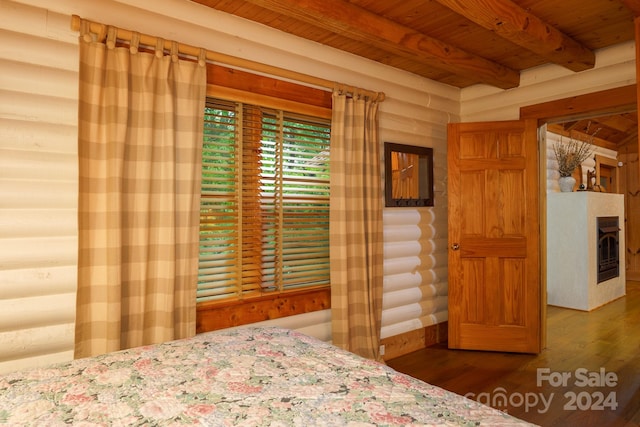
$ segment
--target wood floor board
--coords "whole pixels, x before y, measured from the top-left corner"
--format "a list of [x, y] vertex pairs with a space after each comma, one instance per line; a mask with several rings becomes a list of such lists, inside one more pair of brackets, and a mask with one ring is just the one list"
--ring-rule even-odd
[[[389, 366], [430, 383], [489, 404], [522, 419], [543, 426], [583, 427], [596, 426], [618, 426], [623, 427], [640, 426], [640, 282], [627, 281], [627, 296], [588, 312], [549, 306], [547, 312], [547, 347], [538, 355], [456, 350], [448, 350], [445, 344], [436, 345], [387, 361]], [[565, 382], [542, 381], [541, 387], [537, 385], [538, 376], [545, 372], [554, 378], [565, 375]], [[612, 380], [612, 374], [617, 379], [615, 387], [599, 383], [604, 379]], [[602, 402], [601, 408], [596, 405], [601, 395], [610, 399]], [[508, 396], [504, 406], [499, 398], [501, 394]], [[526, 399], [530, 400], [530, 406], [523, 403]], [[542, 400], [550, 402], [546, 408]], [[532, 405], [537, 396], [538, 404]]]

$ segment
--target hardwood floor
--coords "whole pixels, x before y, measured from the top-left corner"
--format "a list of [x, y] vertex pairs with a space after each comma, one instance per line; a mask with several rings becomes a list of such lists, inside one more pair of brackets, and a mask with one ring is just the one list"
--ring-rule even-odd
[[543, 426], [640, 426], [640, 282], [628, 281], [626, 296], [590, 312], [585, 312], [549, 306], [547, 314], [547, 347], [538, 355], [449, 350], [443, 345], [434, 346], [390, 360], [386, 363], [395, 369], [459, 394], [466, 395], [524, 420]]

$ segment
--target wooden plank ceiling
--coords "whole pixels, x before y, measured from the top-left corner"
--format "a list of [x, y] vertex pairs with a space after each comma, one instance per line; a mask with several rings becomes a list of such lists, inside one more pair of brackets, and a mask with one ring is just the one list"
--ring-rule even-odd
[[574, 120], [561, 123], [551, 124], [548, 127], [550, 131], [576, 139], [581, 140], [589, 140], [593, 139], [594, 144], [611, 150], [618, 151], [624, 146], [630, 147], [634, 152], [637, 151], [638, 129], [638, 114], [634, 111], [617, 114], [578, 120]]
[[[634, 40], [634, 16], [640, 16], [640, 0], [191, 0], [196, 2], [276, 29], [440, 82], [461, 88], [483, 83], [506, 90], [520, 85], [520, 71], [550, 63], [577, 72], [594, 68], [596, 50]], [[591, 119], [590, 129], [599, 129], [598, 136], [612, 142], [611, 148], [621, 145], [630, 138], [637, 138], [637, 119], [634, 113]], [[564, 123], [565, 130], [579, 131], [589, 125], [589, 121]]]
[[506, 89], [519, 86], [519, 71], [549, 63], [554, 63], [576, 72], [594, 67], [594, 51], [634, 39], [633, 17], [640, 9], [639, 0], [192, 0], [198, 3], [269, 26], [282, 31], [426, 77], [430, 79], [462, 88], [481, 83]]

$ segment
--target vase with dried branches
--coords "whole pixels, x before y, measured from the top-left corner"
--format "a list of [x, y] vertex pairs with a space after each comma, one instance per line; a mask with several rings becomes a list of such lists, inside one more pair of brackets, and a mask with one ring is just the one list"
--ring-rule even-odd
[[581, 140], [570, 138], [568, 142], [563, 142], [561, 137], [561, 140], [553, 145], [553, 149], [558, 165], [558, 169], [560, 176], [559, 182], [561, 191], [566, 192], [572, 191], [575, 184], [575, 180], [572, 176], [576, 168], [580, 167], [583, 162], [590, 157], [594, 150], [592, 142], [597, 131], [586, 140]]

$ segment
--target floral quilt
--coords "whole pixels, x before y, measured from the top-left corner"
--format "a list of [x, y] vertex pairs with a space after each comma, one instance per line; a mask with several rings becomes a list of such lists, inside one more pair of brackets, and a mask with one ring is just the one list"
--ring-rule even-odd
[[277, 328], [246, 328], [201, 334], [188, 339], [141, 347], [31, 370], [13, 373], [0, 378], [0, 424], [49, 426], [76, 425], [82, 426], [179, 425], [229, 426], [401, 426], [436, 425], [459, 426], [513, 426], [527, 424], [499, 411], [400, 373], [382, 364], [362, 358], [331, 345], [294, 331]]

